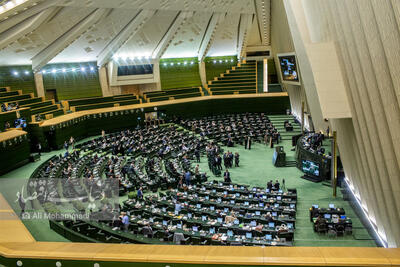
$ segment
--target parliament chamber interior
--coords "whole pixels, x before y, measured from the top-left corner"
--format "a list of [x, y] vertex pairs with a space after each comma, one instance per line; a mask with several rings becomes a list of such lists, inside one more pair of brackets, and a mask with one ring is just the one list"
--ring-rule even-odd
[[0, 266], [95, 266], [152, 266], [157, 267], [196, 266], [400, 266], [400, 120], [400, 2], [392, 0], [147, 0], [0, 0]]

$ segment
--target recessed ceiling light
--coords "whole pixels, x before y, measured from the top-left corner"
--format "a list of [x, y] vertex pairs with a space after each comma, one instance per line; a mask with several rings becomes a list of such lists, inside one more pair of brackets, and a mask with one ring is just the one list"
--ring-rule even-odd
[[74, 68], [71, 69], [73, 73], [74, 72], [77, 70]]
[[56, 69], [51, 69], [53, 70], [50, 72], [55, 73], [57, 72]]
[[42, 72], [41, 70], [42, 74], [46, 74], [46, 70], [42, 70]]
[[5, 7], [9, 9], [13, 8], [15, 5], [12, 1], [8, 1], [10, 2], [6, 3]]
[[85, 72], [85, 67], [82, 67], [80, 68], [82, 72]]
[[18, 76], [20, 74], [16, 71], [14, 71], [13, 74], [14, 76]]
[[29, 71], [25, 71], [25, 73], [24, 71], [25, 75], [29, 75]]
[[64, 68], [62, 68], [62, 72], [65, 73], [66, 71], [66, 69]]

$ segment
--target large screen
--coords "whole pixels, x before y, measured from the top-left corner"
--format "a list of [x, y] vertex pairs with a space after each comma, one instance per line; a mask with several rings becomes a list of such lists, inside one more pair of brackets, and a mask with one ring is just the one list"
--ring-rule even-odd
[[319, 165], [316, 163], [312, 161], [306, 160], [302, 160], [302, 169], [304, 173], [314, 176], [316, 176], [318, 177], [320, 173], [319, 170]]
[[278, 58], [282, 77], [283, 82], [293, 83], [300, 84], [300, 82], [297, 64], [296, 58], [295, 54], [278, 54]]

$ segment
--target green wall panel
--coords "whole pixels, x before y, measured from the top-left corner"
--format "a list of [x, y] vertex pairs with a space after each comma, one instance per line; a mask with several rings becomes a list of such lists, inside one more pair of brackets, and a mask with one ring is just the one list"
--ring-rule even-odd
[[222, 73], [225, 73], [225, 71], [232, 68], [232, 66], [236, 66], [237, 64], [237, 57], [235, 56], [224, 56], [222, 57], [206, 57], [204, 61], [205, 63], [206, 73], [206, 77], [207, 81], [214, 79], [214, 77], [218, 76]]
[[0, 163], [1, 161], [0, 175], [4, 174], [29, 162], [30, 150], [30, 146], [27, 134], [0, 143]]
[[[201, 82], [200, 78], [198, 62], [197, 58], [177, 58], [173, 59], [160, 59], [160, 75], [161, 87], [162, 89], [179, 88], [197, 86], [201, 86]], [[193, 62], [193, 64], [190, 63]]]
[[[24, 94], [31, 93], [35, 93], [35, 87], [34, 76], [32, 70], [31, 65], [22, 65], [20, 66], [6, 66], [0, 67], [0, 87], [10, 86], [12, 91], [18, 90], [22, 90]], [[14, 72], [18, 73], [18, 75], [15, 75]]]
[[[86, 63], [71, 63], [51, 64], [47, 65], [43, 68], [46, 72], [43, 76], [43, 81], [45, 90], [50, 89], [56, 89], [58, 98], [59, 100], [63, 100], [81, 98], [100, 96], [102, 95], [102, 93], [98, 75], [98, 70], [95, 62], [88, 62]], [[52, 73], [53, 68], [57, 70], [57, 73]], [[61, 72], [64, 67], [67, 72]], [[82, 66], [86, 71], [81, 71]], [[94, 70], [89, 70], [91, 66]], [[75, 72], [71, 71], [75, 67]]]
[[263, 92], [264, 80], [264, 69], [263, 65], [264, 65], [263, 61], [257, 61], [257, 91], [258, 93], [262, 93]]

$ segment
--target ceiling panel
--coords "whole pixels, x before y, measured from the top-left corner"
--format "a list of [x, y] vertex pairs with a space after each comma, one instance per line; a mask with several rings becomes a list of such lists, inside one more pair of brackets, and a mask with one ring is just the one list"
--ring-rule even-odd
[[169, 10], [173, 10], [177, 11], [181, 10], [188, 11], [200, 11], [221, 12], [244, 13], [254, 13], [254, 9], [253, 0], [112, 0], [114, 1], [106, 0], [63, 0], [61, 5], [69, 6], [90, 7], [116, 8], [129, 9], [129, 8], [136, 9], [148, 9]]
[[212, 13], [197, 12], [185, 22], [172, 40], [169, 46], [166, 50], [162, 58], [193, 57], [197, 57], [198, 51]]
[[238, 28], [240, 17], [240, 13], [236, 13], [234, 14], [227, 14], [224, 20], [219, 24], [217, 29], [214, 35], [214, 38], [211, 44], [211, 46], [206, 56], [236, 55], [237, 51], [236, 47], [237, 49]]
[[31, 58], [63, 34], [93, 11], [93, 9], [85, 9], [73, 7], [62, 8], [53, 18], [51, 18], [48, 22], [44, 23], [30, 33], [11, 44], [6, 48], [0, 51], [0, 65], [29, 64], [31, 64]]
[[178, 13], [179, 12], [173, 11], [159, 11], [144, 25], [142, 29], [117, 51], [116, 55], [119, 56], [150, 56], [157, 45], [159, 43]]
[[79, 38], [72, 44], [52, 60], [51, 63], [68, 62], [75, 62], [78, 57], [81, 62], [88, 61], [97, 61], [97, 56], [102, 50], [111, 40], [115, 36], [120, 32], [123, 28], [138, 12], [138, 10], [134, 10], [112, 9], [108, 16]]

